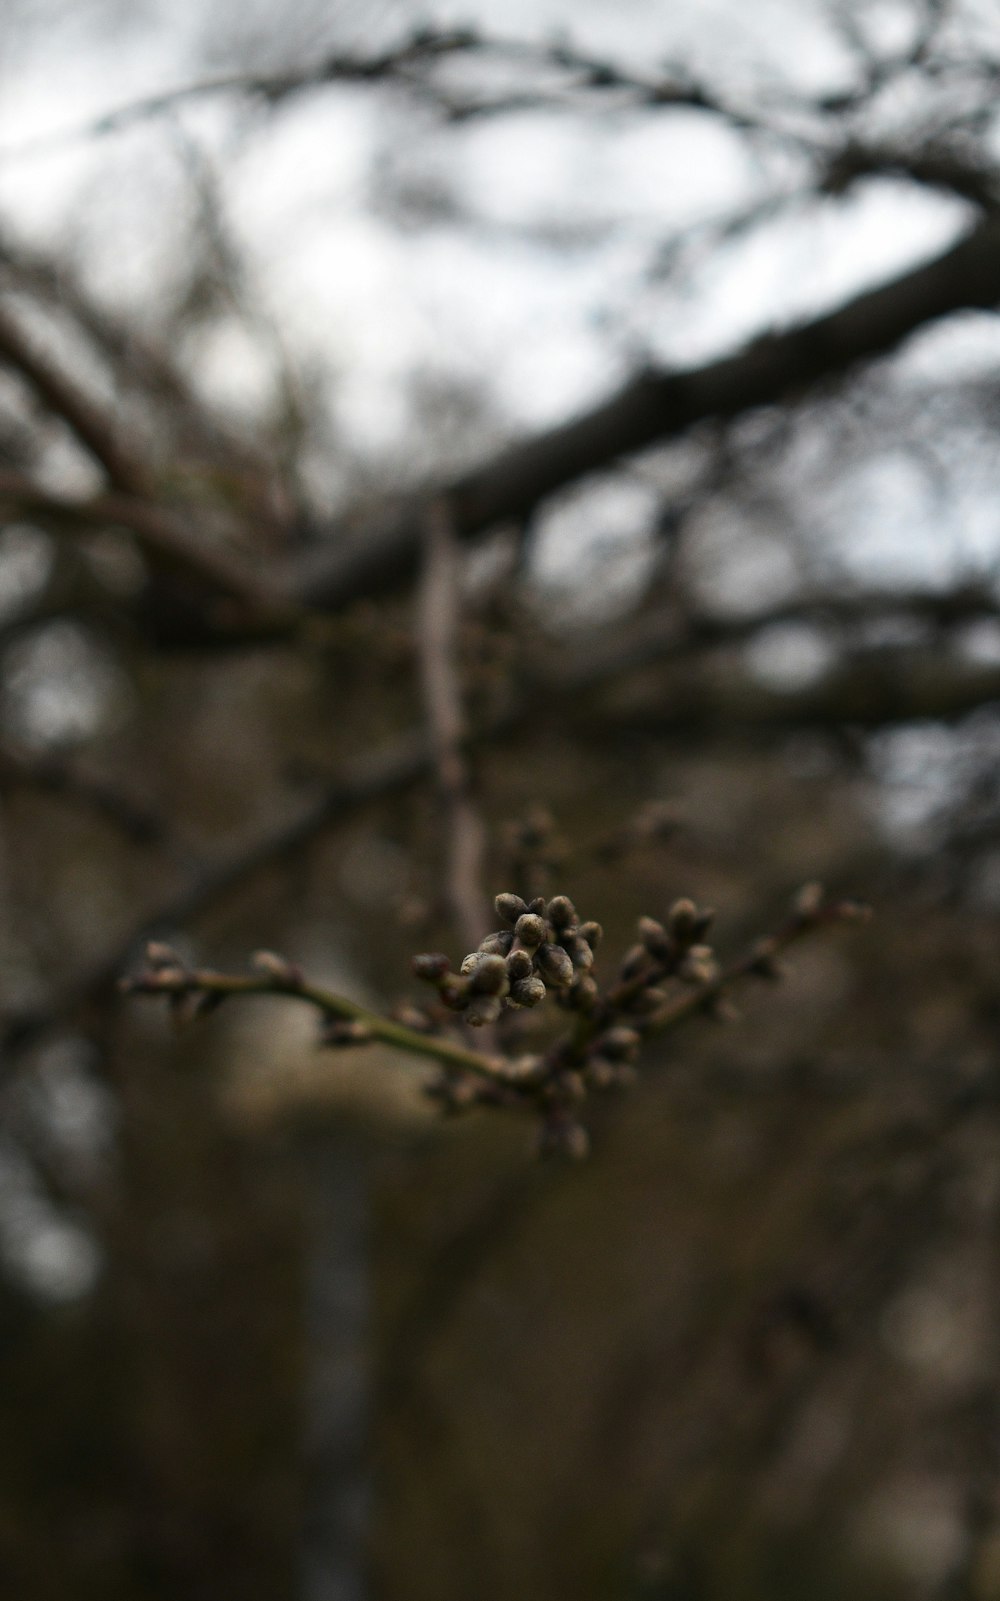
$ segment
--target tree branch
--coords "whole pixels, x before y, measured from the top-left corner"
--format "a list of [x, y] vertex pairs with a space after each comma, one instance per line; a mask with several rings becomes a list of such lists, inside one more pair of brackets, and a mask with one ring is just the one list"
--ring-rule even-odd
[[[708, 420], [732, 418], [754, 408], [778, 404], [801, 391], [839, 377], [857, 363], [887, 354], [924, 324], [964, 309], [992, 309], [1000, 299], [1000, 221], [984, 221], [938, 258], [860, 296], [834, 312], [784, 332], [763, 337], [736, 354], [696, 369], [674, 373], [651, 371], [639, 374], [603, 403], [570, 422], [514, 446], [442, 490], [451, 506], [455, 536], [469, 541], [500, 521], [524, 518], [547, 497], [587, 475], [605, 470], [624, 457], [677, 436]], [[418, 505], [412, 505], [369, 526], [359, 537], [322, 549], [300, 576], [300, 595], [312, 607], [334, 611], [359, 599], [398, 590], [416, 577], [426, 512]]]
[[487, 910], [480, 877], [485, 839], [482, 821], [471, 798], [469, 768], [464, 750], [465, 736], [456, 650], [458, 578], [449, 507], [444, 501], [434, 501], [428, 511], [424, 566], [418, 599], [418, 641], [425, 706], [438, 783], [444, 807], [447, 899], [454, 924], [469, 950], [474, 950], [486, 927]]

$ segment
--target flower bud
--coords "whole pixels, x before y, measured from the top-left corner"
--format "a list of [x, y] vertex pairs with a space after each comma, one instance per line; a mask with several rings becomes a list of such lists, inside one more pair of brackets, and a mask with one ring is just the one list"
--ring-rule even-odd
[[596, 1043], [598, 1053], [614, 1061], [627, 1060], [636, 1054], [641, 1043], [641, 1037], [636, 1030], [623, 1026], [617, 1026], [608, 1030]]
[[487, 935], [478, 947], [480, 954], [492, 954], [506, 956], [511, 949], [514, 938], [513, 933], [508, 931], [498, 931], [498, 932]]
[[475, 970], [479, 963], [480, 959], [480, 955], [478, 951], [466, 955], [463, 959], [460, 968], [460, 974], [463, 976], [468, 976]]
[[697, 938], [698, 911], [694, 902], [686, 897], [675, 901], [670, 908], [667, 919], [670, 932], [679, 943], [686, 945], [691, 943]]
[[521, 897], [511, 892], [504, 892], [496, 896], [494, 904], [497, 914], [507, 923], [514, 925], [518, 920], [529, 908]]
[[431, 983], [439, 982], [450, 970], [450, 958], [443, 953], [424, 953], [413, 956], [411, 964], [412, 971], [418, 978]]
[[576, 922], [576, 911], [570, 899], [564, 895], [559, 895], [550, 900], [545, 910], [545, 914], [549, 921], [556, 930], [566, 928]]
[[146, 945], [145, 954], [146, 961], [151, 969], [177, 968], [183, 970], [183, 961], [174, 948], [163, 942], [151, 941]]
[[513, 982], [510, 989], [510, 999], [518, 1006], [531, 1008], [535, 1006], [545, 999], [546, 993], [546, 987], [544, 981], [537, 975], [533, 975]]
[[593, 952], [589, 944], [579, 939], [574, 939], [568, 952], [575, 968], [582, 972], [587, 972], [593, 966], [594, 958]]
[[638, 944], [630, 948], [626, 953], [621, 963], [620, 970], [620, 975], [623, 980], [629, 980], [637, 976], [649, 963], [649, 954], [644, 945]]
[[561, 1156], [573, 1160], [584, 1160], [590, 1152], [590, 1141], [586, 1129], [579, 1123], [574, 1120], [559, 1116], [545, 1123], [540, 1133], [539, 1148], [541, 1156]]
[[369, 1027], [359, 1020], [352, 1020], [333, 1018], [323, 1026], [320, 1036], [320, 1044], [324, 1046], [337, 1047], [346, 1047], [359, 1045], [370, 1042], [373, 1036]]
[[559, 946], [544, 943], [537, 951], [536, 959], [539, 970], [543, 978], [562, 987], [570, 985], [573, 979], [573, 964], [567, 953]]
[[[689, 949], [678, 971], [682, 979], [699, 984], [712, 984], [719, 978], [720, 969], [711, 947], [704, 945], [694, 945]], [[753, 971], [761, 976], [778, 977], [778, 972], [772, 958], [766, 954], [761, 954], [761, 966], [754, 965]]]
[[646, 950], [659, 959], [663, 960], [670, 956], [670, 942], [665, 928], [658, 921], [646, 916], [639, 918], [638, 927], [640, 938]]
[[533, 965], [531, 954], [522, 949], [517, 949], [510, 952], [506, 959], [506, 966], [509, 978], [513, 982], [527, 978], [532, 973]]
[[250, 958], [251, 964], [254, 968], [277, 983], [293, 986], [301, 985], [304, 979], [301, 970], [285, 958], [270, 950], [257, 950]]
[[583, 973], [576, 978], [570, 991], [570, 998], [574, 1007], [579, 1010], [586, 1011], [590, 1009], [596, 1001], [598, 996], [598, 987], [596, 982], [589, 974]]
[[546, 930], [545, 925], [541, 917], [534, 913], [526, 913], [518, 918], [515, 928], [516, 935], [522, 946], [528, 949], [532, 949], [542, 944], [546, 937]]
[[464, 1014], [467, 1022], [473, 1026], [484, 1026], [496, 1022], [500, 1015], [502, 1004], [500, 997], [491, 994], [473, 996]]
[[603, 928], [597, 921], [589, 920], [581, 925], [578, 931], [580, 938], [586, 942], [592, 950], [596, 949], [603, 936]]
[[824, 897], [823, 886], [817, 882], [811, 882], [802, 886], [794, 897], [793, 906], [796, 915], [804, 920], [809, 920], [815, 917], [822, 908]]
[[503, 957], [496, 955], [477, 956], [475, 965], [470, 975], [470, 989], [473, 994], [499, 996], [507, 992], [508, 978], [506, 963]]
[[629, 1004], [629, 1009], [637, 1014], [646, 1015], [658, 1012], [668, 999], [667, 991], [655, 986], [646, 986], [634, 996]]

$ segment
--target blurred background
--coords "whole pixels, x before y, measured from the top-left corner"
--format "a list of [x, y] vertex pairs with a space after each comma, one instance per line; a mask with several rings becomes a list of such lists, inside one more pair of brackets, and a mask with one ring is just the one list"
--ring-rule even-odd
[[[1000, 1596], [998, 933], [1000, 926], [1000, 8], [991, 0], [507, 0], [282, 0], [6, 0], [0, 55], [0, 1577], [17, 1601], [368, 1601], [655, 1598], [659, 1601], [992, 1601]], [[645, 1056], [637, 1085], [593, 1108], [588, 1162], [537, 1161], [528, 1124], [496, 1114], [444, 1119], [420, 1067], [381, 1050], [320, 1050], [302, 1007], [265, 997], [186, 1025], [115, 987], [154, 936], [203, 964], [237, 970], [262, 945], [378, 1009], [413, 995], [412, 953], [467, 949], [449, 875], [458, 800], [483, 831], [479, 891], [563, 890], [606, 928], [606, 968], [678, 894], [716, 907], [723, 953], [774, 925], [803, 880], [874, 903], [875, 921], [795, 948], [782, 986], [748, 986], [729, 1025], [705, 1020]], [[449, 665], [463, 720], [463, 796], [445, 782], [425, 672], [429, 504], [444, 508], [446, 564], [459, 596]]]

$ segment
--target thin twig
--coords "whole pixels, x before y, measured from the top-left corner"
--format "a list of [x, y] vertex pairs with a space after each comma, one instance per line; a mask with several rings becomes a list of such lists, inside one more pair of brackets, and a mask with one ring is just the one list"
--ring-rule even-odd
[[103, 469], [115, 490], [130, 495], [141, 495], [148, 491], [149, 481], [144, 467], [127, 453], [117, 431], [91, 398], [85, 395], [48, 355], [44, 354], [5, 309], [0, 306], [0, 362], [15, 368], [53, 414], [62, 419], [78, 441]]
[[438, 1061], [443, 1066], [462, 1070], [491, 1081], [506, 1079], [503, 1062], [467, 1048], [443, 1036], [424, 1034], [376, 1013], [328, 989], [305, 981], [292, 966], [275, 959], [275, 968], [285, 967], [284, 974], [273, 969], [257, 975], [228, 975], [208, 970], [189, 970], [178, 967], [144, 973], [124, 980], [121, 987], [126, 993], [161, 994], [181, 1000], [187, 997], [210, 997], [219, 1002], [232, 996], [275, 995], [299, 999], [317, 1008], [327, 1019], [338, 1019], [358, 1026], [358, 1044], [377, 1040], [396, 1049]]
[[439, 790], [445, 812], [446, 891], [450, 914], [469, 951], [476, 947], [486, 926], [487, 911], [481, 876], [485, 836], [482, 821], [471, 799], [469, 767], [463, 748], [465, 738], [456, 648], [458, 587], [456, 550], [447, 502], [437, 499], [428, 509], [424, 567], [418, 597], [420, 663], [425, 707]]

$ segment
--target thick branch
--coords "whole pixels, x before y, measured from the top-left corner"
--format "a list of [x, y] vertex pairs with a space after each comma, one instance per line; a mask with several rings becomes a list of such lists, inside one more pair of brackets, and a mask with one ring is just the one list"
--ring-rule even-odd
[[[637, 376], [604, 403], [564, 425], [516, 445], [491, 462], [453, 482], [446, 491], [457, 536], [470, 540], [501, 520], [526, 517], [544, 498], [589, 474], [609, 468], [622, 457], [677, 436], [710, 419], [731, 418], [757, 407], [781, 404], [800, 391], [838, 377], [858, 362], [885, 355], [925, 323], [964, 309], [991, 309], [1000, 299], [1000, 221], [983, 222], [940, 257], [858, 297], [835, 312], [798, 327], [760, 339], [737, 354], [697, 369], [675, 373], [650, 371]], [[348, 544], [321, 551], [316, 566], [304, 576], [301, 592], [309, 604], [332, 611], [367, 596], [389, 592], [411, 582], [417, 572], [425, 512], [412, 505]]]

